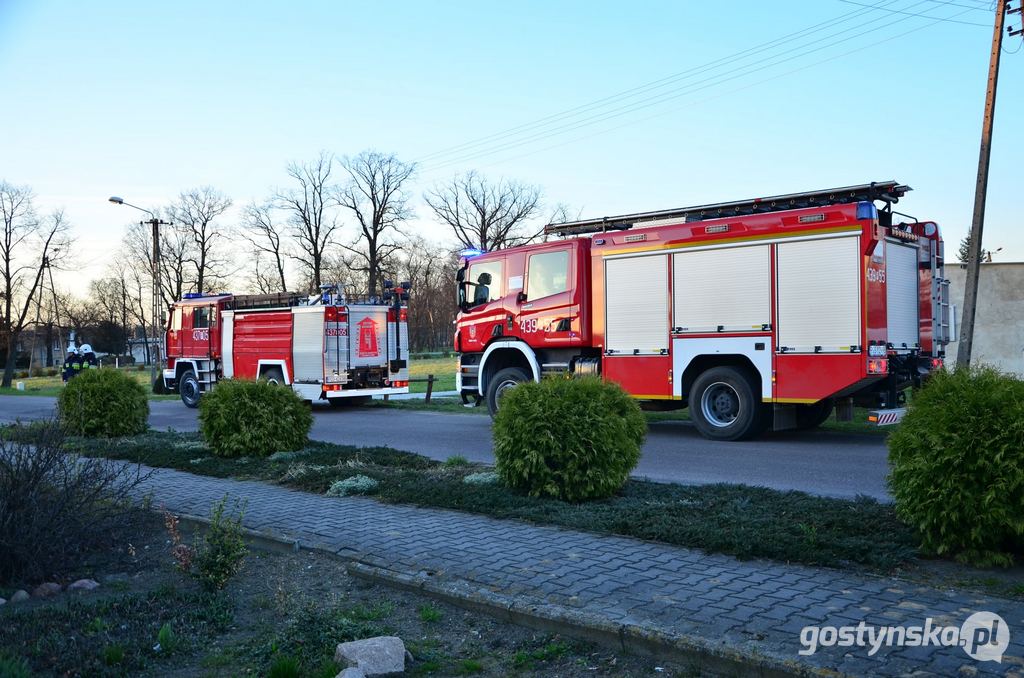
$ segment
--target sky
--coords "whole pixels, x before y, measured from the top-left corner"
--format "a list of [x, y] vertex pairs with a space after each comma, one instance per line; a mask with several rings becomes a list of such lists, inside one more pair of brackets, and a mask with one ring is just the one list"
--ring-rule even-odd
[[[510, 2], [169, 2], [0, 0], [0, 180], [33, 187], [41, 212], [63, 207], [76, 229], [76, 271], [63, 277], [65, 287], [98, 277], [115, 254], [127, 223], [142, 216], [106, 201], [111, 194], [147, 208], [167, 204], [183, 190], [210, 184], [231, 196], [237, 208], [287, 184], [286, 164], [311, 159], [324, 149], [342, 156], [376, 148], [420, 165], [412, 188], [418, 216], [408, 229], [438, 240], [449, 237], [421, 201], [424, 189], [466, 170], [540, 185], [549, 207], [561, 202], [585, 218], [896, 179], [915, 188], [896, 209], [940, 224], [952, 252], [970, 227], [994, 12], [987, 0], [856, 0], [689, 2], [516, 1]], [[1020, 37], [1005, 39], [998, 95], [984, 243], [998, 261], [1024, 261], [1020, 208], [1024, 144], [1024, 54]]]

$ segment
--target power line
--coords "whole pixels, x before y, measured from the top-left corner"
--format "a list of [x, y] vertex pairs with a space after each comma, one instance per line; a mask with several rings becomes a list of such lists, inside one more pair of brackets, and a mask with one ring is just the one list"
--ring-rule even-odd
[[[416, 162], [424, 162], [440, 156], [452, 155], [489, 142], [499, 140], [536, 126], [546, 126], [552, 124], [562, 118], [572, 118], [588, 110], [601, 107], [605, 104], [623, 98], [631, 98], [649, 91], [661, 88], [681, 79], [706, 71], [740, 58], [766, 51], [781, 43], [814, 31], [843, 23], [857, 17], [869, 14], [874, 10], [870, 6], [866, 9], [858, 9], [834, 18], [782, 36], [731, 55], [726, 56], [617, 93], [492, 134], [488, 135], [422, 156]], [[892, 4], [898, 0], [882, 0], [873, 7], [882, 7]]]
[[[640, 123], [688, 108], [695, 105], [724, 97], [780, 78], [785, 77], [834, 60], [881, 45], [942, 23], [942, 19], [933, 19], [931, 22], [894, 35], [800, 67], [766, 78], [739, 87], [707, 98], [665, 111], [660, 111], [652, 115], [622, 123], [555, 144], [491, 162], [484, 166], [490, 166], [523, 158], [583, 141], [609, 132]], [[951, 15], [955, 17], [965, 13], [970, 10]]]
[[[923, 18], [934, 19], [941, 21], [959, 24], [989, 28], [988, 24], [966, 21], [960, 21], [949, 18], [942, 18], [924, 14], [914, 13], [893, 9], [878, 7], [877, 9], [891, 13]], [[851, 0], [838, 0], [844, 3], [864, 7], [870, 6]], [[973, 10], [977, 8], [969, 8]]]
[[[453, 165], [483, 157], [586, 127], [647, 108], [776, 66], [849, 41], [876, 31], [872, 29], [811, 49], [804, 48], [868, 26], [886, 18], [880, 17], [800, 45], [768, 57], [775, 60], [766, 63], [748, 64], [648, 98], [640, 101], [628, 103], [593, 115], [587, 118], [565, 123], [558, 127], [536, 132], [531, 135], [466, 153], [428, 168], [425, 172], [432, 172]], [[911, 20], [913, 15], [891, 21], [889, 25]], [[805, 50], [785, 58], [777, 58], [800, 50]], [[909, 7], [923, 4], [923, 0]]]

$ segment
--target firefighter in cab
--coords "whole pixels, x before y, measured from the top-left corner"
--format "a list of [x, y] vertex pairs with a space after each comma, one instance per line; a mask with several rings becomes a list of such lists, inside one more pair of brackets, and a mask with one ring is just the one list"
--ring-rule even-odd
[[80, 358], [77, 347], [72, 344], [69, 348], [63, 364], [62, 379], [65, 384], [80, 370]]

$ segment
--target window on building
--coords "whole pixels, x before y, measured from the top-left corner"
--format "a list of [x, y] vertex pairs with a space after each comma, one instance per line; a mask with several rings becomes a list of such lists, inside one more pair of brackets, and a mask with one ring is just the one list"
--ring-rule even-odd
[[526, 293], [531, 301], [567, 291], [568, 287], [568, 275], [569, 251], [564, 250], [535, 254], [529, 257], [528, 268], [528, 276]]

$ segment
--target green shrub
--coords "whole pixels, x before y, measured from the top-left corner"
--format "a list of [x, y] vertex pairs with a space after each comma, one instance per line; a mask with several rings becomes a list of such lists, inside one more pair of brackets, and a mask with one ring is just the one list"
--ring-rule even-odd
[[86, 370], [71, 379], [61, 393], [58, 402], [60, 423], [68, 434], [92, 437], [111, 437], [126, 436], [144, 433], [147, 429], [149, 406], [146, 391], [137, 381], [117, 370], [106, 368]]
[[902, 425], [888, 438], [892, 471], [889, 479], [899, 516], [920, 532], [924, 550], [976, 565], [1012, 565], [1013, 557], [1024, 552], [1024, 382], [989, 367], [938, 372], [914, 397]]
[[593, 378], [579, 379], [545, 379], [538, 383], [521, 384], [504, 395], [494, 422], [494, 448], [497, 472], [505, 484], [536, 497], [552, 497], [574, 502], [608, 497], [620, 489], [637, 463], [646, 431], [646, 421], [639, 407], [618, 385]]
[[361, 474], [359, 474], [334, 482], [327, 491], [327, 496], [336, 497], [342, 497], [357, 494], [367, 494], [371, 493], [377, 489], [380, 483], [377, 480]]
[[264, 457], [278, 451], [296, 451], [306, 445], [313, 419], [308, 406], [289, 387], [271, 384], [265, 381], [223, 380], [201, 398], [199, 408], [200, 431], [215, 455], [223, 457], [254, 456]]
[[33, 675], [27, 661], [19, 657], [0, 652], [0, 678], [29, 678]]
[[247, 549], [243, 536], [242, 521], [242, 511], [239, 509], [234, 517], [225, 516], [226, 497], [213, 506], [210, 523], [202, 539], [197, 541], [191, 563], [192, 574], [206, 591], [222, 590], [241, 568]]

